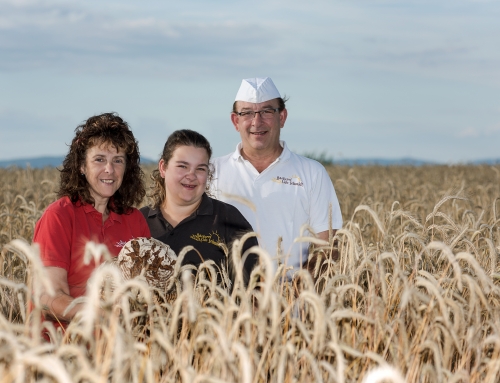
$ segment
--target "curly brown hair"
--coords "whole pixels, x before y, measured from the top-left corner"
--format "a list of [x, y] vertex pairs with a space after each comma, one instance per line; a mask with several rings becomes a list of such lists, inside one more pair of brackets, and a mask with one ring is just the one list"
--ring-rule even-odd
[[[169, 136], [165, 144], [160, 160], [163, 160], [165, 164], [168, 164], [173, 155], [174, 151], [180, 146], [192, 146], [198, 148], [202, 148], [206, 150], [209, 162], [212, 155], [212, 149], [208, 140], [198, 132], [187, 129], [175, 131]], [[151, 187], [151, 192], [150, 196], [154, 202], [152, 207], [157, 208], [162, 205], [166, 198], [165, 181], [161, 176], [158, 168], [152, 172], [151, 177], [153, 183]], [[207, 180], [207, 184], [205, 192], [208, 194], [213, 173], [211, 166], [209, 164], [209, 172]]]
[[70, 145], [70, 149], [63, 162], [61, 173], [58, 197], [68, 196], [73, 203], [80, 201], [93, 205], [95, 202], [90, 193], [89, 185], [85, 176], [81, 174], [81, 169], [86, 160], [87, 150], [95, 146], [110, 145], [118, 150], [122, 149], [126, 155], [126, 167], [121, 186], [108, 202], [108, 209], [118, 214], [129, 213], [132, 207], [142, 201], [146, 193], [144, 183], [144, 174], [140, 166], [140, 157], [138, 143], [126, 122], [115, 113], [105, 113], [91, 117], [75, 129], [76, 134]]

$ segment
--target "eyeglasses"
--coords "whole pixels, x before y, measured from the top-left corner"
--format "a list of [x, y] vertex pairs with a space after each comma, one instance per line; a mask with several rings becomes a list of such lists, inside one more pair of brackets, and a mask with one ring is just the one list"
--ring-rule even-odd
[[267, 108], [259, 111], [250, 111], [236, 112], [236, 114], [245, 120], [252, 120], [255, 118], [256, 114], [260, 114], [261, 119], [269, 119], [273, 118], [275, 112], [280, 110], [280, 108]]

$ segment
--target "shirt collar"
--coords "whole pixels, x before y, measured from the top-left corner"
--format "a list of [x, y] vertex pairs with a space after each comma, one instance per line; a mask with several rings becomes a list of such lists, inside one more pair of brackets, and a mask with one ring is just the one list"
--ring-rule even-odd
[[[200, 205], [197, 209], [196, 211], [196, 215], [212, 215], [213, 213], [213, 203], [211, 198], [205, 193], [203, 193], [202, 198]], [[155, 207], [157, 208], [149, 208], [148, 217], [149, 218], [157, 216], [157, 215], [161, 216], [161, 212], [159, 207]]]
[[[278, 141], [283, 149], [283, 150], [279, 157], [278, 157], [277, 161], [285, 161], [289, 159], [291, 151], [287, 148], [286, 142], [282, 140]], [[244, 159], [241, 154], [242, 142], [238, 143], [232, 157], [235, 160], [239, 160], [243, 161]]]
[[283, 150], [279, 157], [278, 156], [278, 161], [286, 161], [290, 158], [291, 154], [291, 153], [286, 144], [285, 141], [280, 140], [280, 144], [283, 148]]
[[242, 144], [241, 142], [236, 145], [236, 149], [233, 154], [232, 158], [235, 160], [239, 160], [241, 158], [242, 161], [243, 159], [243, 158], [241, 154], [241, 148]]
[[212, 215], [213, 213], [213, 203], [211, 198], [205, 193], [202, 196], [202, 200], [197, 210], [197, 215]]
[[[85, 203], [80, 200], [79, 203], [83, 209], [85, 213], [90, 214], [98, 214], [102, 216], [102, 213], [98, 212], [91, 204]], [[110, 219], [114, 221], [122, 222], [122, 218], [121, 215], [116, 213], [110, 210], [108, 219]]]
[[154, 217], [160, 213], [160, 211], [159, 207], [155, 208], [149, 207], [148, 216], [148, 218], [150, 218]]

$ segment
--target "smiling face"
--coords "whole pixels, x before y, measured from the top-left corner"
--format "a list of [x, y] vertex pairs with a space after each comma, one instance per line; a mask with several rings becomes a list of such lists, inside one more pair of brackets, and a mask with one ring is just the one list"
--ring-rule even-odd
[[95, 208], [102, 213], [106, 207], [109, 200], [121, 186], [126, 167], [126, 155], [122, 148], [118, 150], [115, 147], [105, 144], [96, 145], [88, 149], [86, 155], [85, 164], [81, 167], [81, 171], [85, 176], [89, 185], [90, 193], [95, 202]]
[[166, 195], [164, 205], [188, 206], [198, 204], [206, 188], [209, 169], [209, 157], [206, 149], [192, 146], [184, 146], [179, 146], [175, 149], [171, 158], [167, 165], [162, 158], [159, 163], [159, 169], [161, 177], [164, 178]]
[[[231, 119], [236, 130], [240, 133], [243, 149], [247, 154], [260, 155], [267, 155], [276, 151], [280, 148], [279, 140], [281, 127], [282, 129], [284, 125], [287, 117], [287, 109], [275, 112], [270, 119], [263, 118], [258, 112], [253, 119], [246, 119], [235, 113], [231, 113]], [[236, 108], [238, 112], [253, 111], [260, 111], [264, 109], [274, 108], [278, 108], [279, 104], [277, 99], [273, 99], [268, 101], [260, 103], [253, 103], [241, 101], [237, 101]]]

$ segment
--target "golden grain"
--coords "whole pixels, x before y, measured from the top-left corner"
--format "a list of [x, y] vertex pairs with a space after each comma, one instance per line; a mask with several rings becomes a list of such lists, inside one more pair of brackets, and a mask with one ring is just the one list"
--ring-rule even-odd
[[[156, 299], [166, 292], [151, 290], [142, 276], [124, 282], [113, 268], [103, 268], [95, 273], [84, 298], [85, 309], [63, 333], [40, 321], [40, 290], [50, 291], [50, 283], [39, 260], [37, 246], [29, 246], [35, 223], [49, 203], [55, 200], [58, 172], [53, 169], [0, 169], [0, 243], [1, 247], [0, 304], [0, 382], [197, 382], [362, 382], [495, 382], [500, 380], [500, 269], [499, 166], [413, 167], [332, 167], [328, 170], [335, 184], [345, 222], [344, 227], [321, 244], [326, 249], [338, 241], [339, 261], [326, 259], [322, 267], [316, 266], [313, 279], [306, 271], [298, 272], [291, 281], [285, 253], [268, 254], [258, 247], [259, 263], [245, 288], [240, 270], [247, 254], [241, 254], [244, 242], [251, 234], [234, 243], [227, 253], [235, 266], [234, 283], [228, 293], [229, 273], [212, 262], [205, 262], [194, 280], [190, 267], [181, 267], [182, 258], [189, 248], [182, 251], [169, 287], [178, 293], [175, 301]], [[107, 259], [110, 255], [103, 247], [88, 243], [86, 256], [89, 261]], [[53, 344], [43, 343], [40, 338], [41, 328], [47, 328], [54, 340]], [[25, 305], [29, 301], [34, 303], [34, 310], [27, 316]], [[272, 258], [282, 261], [276, 270], [272, 267]], [[299, 236], [296, 241], [310, 242], [311, 238]], [[302, 232], [313, 232], [305, 225]]]

